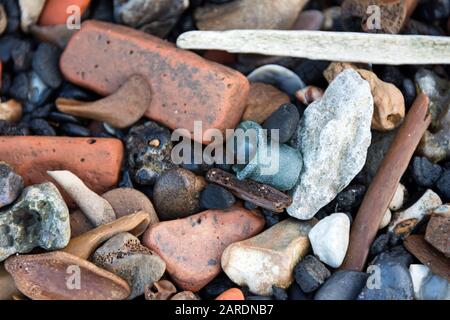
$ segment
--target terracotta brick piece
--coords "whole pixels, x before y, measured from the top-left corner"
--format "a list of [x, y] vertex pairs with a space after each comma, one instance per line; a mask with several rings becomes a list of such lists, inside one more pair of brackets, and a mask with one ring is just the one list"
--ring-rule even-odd
[[72, 37], [61, 58], [60, 64], [63, 74], [69, 81], [97, 92], [103, 95], [111, 95], [133, 74], [140, 74], [148, 79], [153, 95], [146, 116], [172, 129], [184, 128], [193, 133], [194, 121], [202, 121], [203, 129], [215, 128], [223, 131], [228, 128], [234, 128], [240, 120], [244, 110], [249, 90], [248, 80], [241, 73], [219, 64], [207, 60], [191, 52], [179, 49], [161, 39], [127, 27], [96, 21], [88, 21], [82, 24], [81, 30]]

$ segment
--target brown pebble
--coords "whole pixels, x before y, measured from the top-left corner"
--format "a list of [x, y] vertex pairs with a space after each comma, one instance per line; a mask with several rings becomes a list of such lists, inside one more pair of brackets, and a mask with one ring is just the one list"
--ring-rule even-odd
[[[209, 61], [191, 52], [179, 49], [169, 43], [151, 35], [120, 25], [91, 20], [84, 22], [80, 30], [72, 37], [61, 58], [60, 64], [62, 72], [68, 81], [97, 92], [102, 95], [111, 95], [133, 74], [140, 74], [146, 78], [152, 90], [152, 98], [147, 110], [146, 116], [172, 129], [185, 128], [192, 133], [194, 129], [194, 121], [202, 121], [203, 130], [214, 128], [224, 132], [228, 129], [235, 128], [242, 116], [248, 94], [249, 86], [248, 80], [239, 72], [222, 65]], [[207, 143], [210, 141], [197, 141]]]
[[396, 128], [403, 122], [405, 115], [405, 103], [403, 95], [397, 87], [390, 83], [385, 82], [379, 79], [376, 74], [370, 71], [359, 68], [351, 63], [332, 62], [324, 72], [324, 77], [330, 82], [341, 72], [346, 69], [351, 68], [355, 70], [369, 83], [374, 102], [374, 112], [371, 127], [376, 130], [383, 131], [388, 131]]
[[[361, 19], [361, 27], [366, 32], [378, 32], [394, 34], [399, 33], [414, 10], [418, 2], [417, 0], [346, 0], [341, 4], [342, 12], [342, 19], [349, 21], [354, 21], [356, 17]], [[375, 5], [379, 7], [381, 15], [380, 20], [380, 30], [373, 29], [367, 22], [368, 18], [374, 13], [368, 13], [368, 6]]]
[[[122, 300], [127, 298], [130, 293], [130, 288], [124, 280], [110, 272], [100, 268], [85, 260], [61, 251], [32, 255], [23, 255], [11, 257], [5, 262], [5, 268], [12, 275], [19, 290], [28, 297], [34, 300]], [[76, 279], [77, 272], [79, 272], [79, 277]]]
[[275, 87], [271, 85], [262, 83], [250, 83], [250, 90], [247, 102], [244, 113], [241, 120], [251, 120], [261, 124], [274, 112], [282, 105], [290, 102], [289, 96]]
[[322, 89], [315, 86], [306, 86], [305, 88], [298, 90], [295, 94], [296, 98], [302, 103], [305, 105], [308, 105], [317, 100], [321, 99], [324, 93]]
[[448, 281], [450, 281], [450, 258], [444, 256], [443, 254], [427, 243], [422, 235], [411, 235], [404, 240], [404, 245], [407, 250], [413, 255], [422, 263], [431, 269], [432, 272], [444, 278]]
[[151, 102], [151, 89], [144, 77], [139, 75], [133, 75], [113, 94], [102, 99], [92, 102], [85, 102], [63, 98], [56, 99], [56, 105], [59, 111], [73, 115], [94, 120], [105, 122], [114, 127], [122, 129], [131, 126], [143, 116]]
[[159, 221], [152, 203], [148, 197], [143, 193], [135, 189], [131, 188], [117, 188], [109, 191], [103, 194], [102, 193], [102, 197], [108, 201], [111, 205], [116, 213], [116, 217], [118, 218], [141, 211], [148, 213], [150, 220], [150, 225], [159, 222]]
[[435, 248], [444, 254], [448, 258], [450, 258], [450, 205], [443, 205], [435, 210], [431, 217], [429, 221], [426, 229], [425, 240]]
[[222, 4], [209, 4], [197, 8], [194, 14], [197, 27], [201, 30], [220, 30], [243, 29], [282, 29], [286, 30], [290, 29], [295, 22], [301, 10], [308, 1], [306, 0], [241, 0], [239, 1], [234, 1]]
[[[102, 197], [109, 202], [118, 218], [141, 211], [148, 213], [151, 225], [160, 221], [159, 220], [155, 210], [151, 202], [146, 195], [136, 189], [128, 188], [115, 188], [103, 194]], [[94, 226], [80, 210], [71, 211], [70, 217], [71, 227], [71, 234], [72, 238], [82, 234], [94, 228]]]
[[[13, 99], [11, 99], [5, 102], [1, 103], [0, 104], [0, 120], [3, 120], [11, 122], [16, 122], [20, 120], [22, 116], [22, 104]], [[1, 72], [0, 75], [1, 77]]]
[[173, 296], [170, 300], [200, 300], [200, 298], [195, 294], [189, 291], [183, 291]]
[[[7, 18], [7, 16], [3, 4], [0, 4], [0, 35], [2, 35], [6, 29], [8, 23]], [[1, 72], [0, 74], [1, 76]]]
[[219, 274], [221, 270], [220, 259], [225, 248], [230, 244], [256, 235], [263, 229], [265, 221], [261, 215], [236, 206], [226, 210], [209, 210], [183, 219], [161, 222], [150, 227], [143, 236], [142, 243], [162, 257], [166, 263], [167, 271], [175, 283], [185, 290], [196, 292], [202, 288]]
[[128, 215], [98, 227], [71, 239], [69, 243], [62, 251], [72, 254], [83, 259], [88, 259], [93, 252], [104, 242], [116, 235], [122, 232], [128, 232], [137, 237], [138, 236], [142, 235], [149, 225], [149, 215], [145, 212], [139, 212], [134, 214]]
[[150, 285], [147, 285], [145, 289], [145, 299], [148, 300], [170, 300], [170, 298], [176, 294], [177, 290], [173, 283], [167, 280], [160, 280]]
[[322, 12], [318, 10], [305, 10], [300, 13], [297, 19], [297, 20], [292, 28], [294, 30], [320, 30], [324, 22], [325, 18]]
[[252, 180], [239, 180], [233, 175], [220, 169], [215, 168], [208, 171], [206, 175], [206, 180], [224, 187], [232, 192], [236, 197], [250, 202], [260, 207], [276, 212], [283, 212], [292, 202], [292, 198], [284, 193], [270, 186], [259, 183]]
[[[48, 181], [55, 182], [48, 176], [47, 171], [60, 170], [69, 170], [79, 177], [91, 190], [98, 194], [102, 194], [117, 184], [123, 157], [123, 146], [121, 141], [117, 139], [103, 138], [52, 137], [34, 136], [2, 136], [0, 140], [0, 158], [14, 167], [16, 172], [23, 177], [25, 186], [42, 183]], [[66, 202], [70, 199], [69, 204], [73, 206], [73, 202], [65, 192], [61, 192]]]
[[195, 213], [199, 212], [200, 208], [199, 200], [200, 194], [206, 185], [203, 177], [197, 176], [190, 171], [182, 168], [176, 168], [168, 171], [162, 174], [155, 183], [153, 191], [153, 200], [158, 217], [162, 220], [170, 220], [185, 217]]
[[16, 295], [20, 294], [20, 293], [16, 287], [14, 280], [10, 274], [6, 271], [4, 267], [4, 263], [0, 263], [0, 301], [3, 300], [12, 300], [14, 295]]

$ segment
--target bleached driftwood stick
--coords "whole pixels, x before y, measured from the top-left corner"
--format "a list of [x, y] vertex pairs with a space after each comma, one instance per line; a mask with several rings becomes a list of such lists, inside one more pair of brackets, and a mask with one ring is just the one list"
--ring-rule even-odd
[[313, 31], [252, 30], [232, 30], [228, 31], [191, 31], [180, 35], [177, 41], [178, 47], [185, 49], [207, 49], [227, 51], [233, 53], [247, 53], [304, 58], [319, 60], [397, 65], [410, 64], [450, 64], [450, 37], [445, 37], [410, 35], [375, 34], [361, 33]]

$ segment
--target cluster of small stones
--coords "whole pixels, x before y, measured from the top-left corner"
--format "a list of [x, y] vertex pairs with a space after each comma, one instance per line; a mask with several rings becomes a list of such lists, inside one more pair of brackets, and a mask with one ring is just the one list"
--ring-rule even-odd
[[[172, 45], [182, 33], [194, 30], [272, 29], [291, 30], [373, 32], [367, 25], [363, 1], [344, 0], [337, 6], [324, 5], [333, 1], [272, 0], [116, 0], [112, 1], [68, 0], [0, 0], [0, 300], [23, 299], [123, 300], [128, 299], [167, 300], [331, 300], [450, 300], [450, 70], [447, 65], [401, 66], [342, 63], [338, 54], [334, 62], [207, 50], [195, 53]], [[381, 163], [419, 93], [427, 94], [432, 123], [422, 138], [383, 217], [363, 271], [341, 269], [348, 250], [353, 221]], [[421, 2], [397, 0], [383, 5], [382, 33], [450, 36], [450, 1]], [[235, 148], [256, 155], [240, 164], [194, 163], [195, 149], [208, 150], [212, 140], [194, 134], [194, 121], [201, 121], [204, 129], [256, 129], [258, 141], [254, 144], [244, 141]], [[193, 147], [186, 163], [174, 162], [173, 155], [184, 141], [173, 141], [172, 132], [183, 128], [183, 137]], [[78, 4], [83, 22], [78, 32], [66, 26], [68, 5]], [[80, 267], [79, 290], [73, 290], [66, 280], [68, 267]], [[379, 286], [372, 286], [369, 278], [374, 269], [379, 271]], [[264, 169], [278, 160], [279, 170], [272, 174], [264, 174]], [[277, 135], [264, 140], [263, 131], [279, 130]], [[262, 161], [275, 142], [279, 148]]]

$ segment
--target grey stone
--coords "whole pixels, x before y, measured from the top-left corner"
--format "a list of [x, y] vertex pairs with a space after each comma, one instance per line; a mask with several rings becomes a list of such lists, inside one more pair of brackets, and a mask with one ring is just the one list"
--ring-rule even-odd
[[189, 0], [114, 0], [114, 15], [116, 21], [132, 27], [140, 29], [146, 32], [160, 37], [164, 37], [174, 27], [182, 13], [189, 7]]
[[450, 283], [445, 279], [437, 275], [433, 274], [427, 266], [419, 264], [412, 264], [409, 268], [411, 275], [413, 283], [414, 289], [414, 295], [416, 300], [450, 300]]
[[316, 293], [314, 299], [317, 300], [352, 300], [356, 299], [359, 294], [366, 283], [367, 279], [369, 275], [367, 273], [354, 271], [344, 270], [338, 270], [330, 276], [324, 284], [320, 288]]
[[49, 182], [42, 184], [31, 186], [24, 189], [20, 197], [12, 206], [7, 209], [0, 211], [0, 261], [4, 260], [11, 255], [18, 253], [27, 253], [37, 246], [47, 250], [52, 250], [64, 248], [68, 243], [70, 239], [70, 234], [69, 211], [61, 195], [55, 185]]
[[300, 287], [305, 293], [309, 293], [314, 291], [321, 286], [324, 282], [330, 275], [330, 271], [315, 257], [311, 255], [308, 255], [297, 265], [294, 271], [296, 281]]
[[274, 64], [267, 64], [256, 69], [250, 73], [247, 77], [250, 82], [259, 82], [269, 84], [274, 86], [288, 94], [292, 97], [295, 97], [295, 93], [306, 86], [300, 77], [292, 71], [283, 66]]
[[7, 163], [0, 161], [0, 208], [1, 208], [10, 204], [16, 200], [23, 188], [23, 181], [22, 177], [18, 175], [14, 172], [12, 167], [7, 164]]
[[341, 73], [331, 82], [322, 99], [315, 102], [308, 106], [299, 125], [296, 139], [292, 140], [292, 145], [300, 150], [303, 157], [303, 167], [299, 180], [293, 192], [293, 204], [286, 209], [290, 215], [299, 219], [306, 220], [312, 217], [324, 206], [333, 200], [339, 192], [345, 188], [363, 167], [366, 160], [367, 150], [370, 144], [371, 138], [370, 128], [373, 111], [373, 100], [368, 82], [362, 79], [356, 71], [346, 70]]
[[150, 285], [160, 279], [165, 272], [166, 264], [158, 255], [142, 245], [139, 239], [129, 233], [124, 232], [117, 235], [110, 239], [93, 254], [93, 262], [97, 265], [121, 277], [129, 283], [131, 289], [131, 293], [128, 299], [132, 299], [136, 297], [144, 294], [146, 285]]
[[440, 115], [447, 105], [450, 98], [450, 82], [446, 80], [441, 78], [431, 71], [426, 69], [420, 69], [415, 76], [415, 81], [420, 93], [423, 92], [428, 96], [430, 100], [429, 107], [432, 118], [432, 126], [436, 125], [438, 119]]
[[382, 253], [374, 259], [374, 260], [369, 266], [367, 271], [371, 273], [371, 277], [367, 282], [365, 286], [358, 297], [358, 300], [413, 300], [414, 294], [412, 279], [408, 268], [412, 261], [412, 257], [402, 246], [398, 246]]

